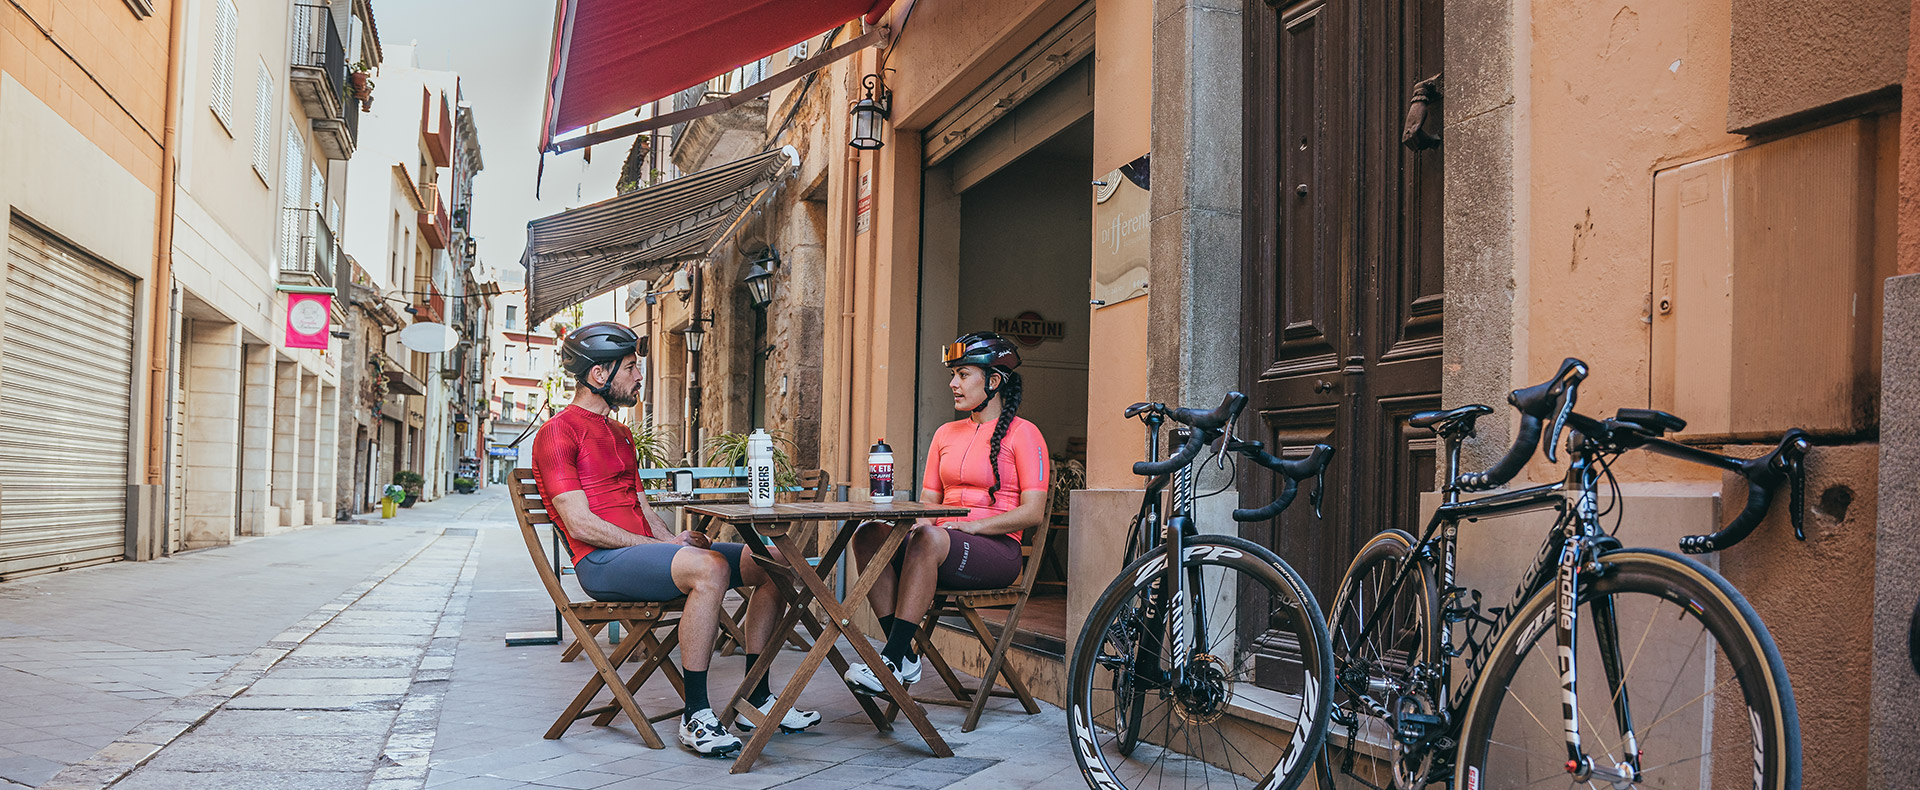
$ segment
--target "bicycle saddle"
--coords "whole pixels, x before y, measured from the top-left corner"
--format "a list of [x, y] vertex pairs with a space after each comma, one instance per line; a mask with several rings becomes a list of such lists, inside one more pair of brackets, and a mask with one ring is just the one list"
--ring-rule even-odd
[[1467, 433], [1471, 433], [1477, 418], [1492, 411], [1490, 407], [1479, 404], [1470, 404], [1449, 410], [1420, 412], [1414, 414], [1406, 420], [1411, 427], [1432, 429], [1437, 433], [1449, 433], [1457, 423]]

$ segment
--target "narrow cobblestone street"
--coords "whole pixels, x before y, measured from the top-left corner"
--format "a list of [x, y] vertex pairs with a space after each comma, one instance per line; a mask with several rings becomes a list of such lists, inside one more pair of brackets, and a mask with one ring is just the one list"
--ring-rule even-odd
[[[306, 788], [721, 787], [1076, 788], [1083, 784], [1068, 752], [1063, 713], [1047, 705], [1039, 716], [1023, 716], [1011, 701], [997, 702], [976, 732], [960, 733], [962, 709], [931, 705], [928, 712], [957, 755], [935, 759], [909, 728], [877, 734], [828, 669], [815, 676], [800, 704], [821, 710], [828, 720], [807, 733], [777, 736], [749, 774], [729, 775], [727, 761], [698, 758], [674, 745], [671, 721], [655, 726], [669, 748], [648, 750], [623, 717], [604, 729], [582, 721], [556, 742], [539, 737], [591, 670], [587, 662], [559, 663], [559, 646], [505, 647], [504, 633], [551, 628], [551, 614], [527, 558], [502, 487], [417, 505], [391, 521], [319, 527], [146, 563], [120, 563], [0, 584], [0, 787], [95, 788]], [[670, 709], [678, 700], [663, 678], [635, 695], [648, 710]], [[744, 667], [739, 657], [716, 657], [711, 688], [732, 689]], [[798, 664], [799, 653], [789, 652], [774, 669], [778, 679]]]

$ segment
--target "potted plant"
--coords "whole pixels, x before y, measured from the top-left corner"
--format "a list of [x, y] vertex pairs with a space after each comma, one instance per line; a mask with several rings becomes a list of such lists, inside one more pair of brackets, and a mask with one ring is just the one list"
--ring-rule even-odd
[[393, 477], [393, 483], [402, 487], [405, 493], [405, 497], [398, 505], [403, 508], [410, 508], [418, 501], [424, 481], [423, 476], [416, 472], [406, 470], [396, 471]]
[[368, 64], [363, 60], [351, 65], [348, 77], [352, 98], [361, 102], [361, 111], [370, 111], [373, 98], [372, 93], [374, 84], [370, 77], [370, 70]]
[[389, 484], [383, 488], [381, 500], [382, 517], [389, 519], [395, 517], [397, 507], [407, 496], [405, 489], [401, 485]]
[[454, 490], [458, 493], [467, 494], [471, 494], [475, 492], [477, 486], [477, 482], [474, 478], [462, 476], [456, 476], [453, 481]]

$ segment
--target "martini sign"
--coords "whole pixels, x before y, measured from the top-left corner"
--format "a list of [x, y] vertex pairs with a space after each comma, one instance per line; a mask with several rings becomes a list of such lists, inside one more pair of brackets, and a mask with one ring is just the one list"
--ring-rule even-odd
[[1063, 341], [1067, 332], [1063, 321], [1050, 321], [1043, 318], [1038, 312], [1027, 311], [1013, 318], [994, 318], [993, 323], [994, 331], [1011, 338], [1024, 347], [1035, 347], [1046, 341]]

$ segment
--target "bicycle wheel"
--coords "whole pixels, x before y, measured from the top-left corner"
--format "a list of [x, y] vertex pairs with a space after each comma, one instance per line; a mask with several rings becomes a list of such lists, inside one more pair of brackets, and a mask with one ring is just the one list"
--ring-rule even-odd
[[[1372, 788], [1417, 788], [1424, 785], [1431, 766], [1427, 750], [1411, 751], [1395, 738], [1392, 715], [1399, 707], [1420, 705], [1429, 698], [1423, 686], [1412, 679], [1412, 667], [1433, 663], [1437, 648], [1432, 616], [1438, 605], [1433, 576], [1421, 566], [1389, 596], [1389, 587], [1411, 558], [1415, 539], [1402, 530], [1386, 530], [1367, 541], [1344, 575], [1332, 611], [1330, 631], [1335, 670], [1333, 728], [1327, 743], [1341, 752], [1329, 758], [1334, 768]], [[1378, 618], [1370, 631], [1362, 631], [1378, 612]]]
[[1301, 578], [1267, 549], [1236, 537], [1204, 534], [1187, 542], [1184, 567], [1194, 641], [1185, 683], [1174, 682], [1159, 645], [1152, 603], [1167, 559], [1164, 548], [1155, 549], [1125, 569], [1098, 600], [1080, 635], [1069, 671], [1069, 716], [1076, 759], [1091, 788], [1114, 790], [1172, 785], [1291, 790], [1304, 779], [1325, 736], [1330, 706], [1324, 685], [1332, 667], [1326, 632], [1315, 601]]
[[[1768, 631], [1742, 596], [1721, 577], [1692, 560], [1663, 551], [1632, 549], [1602, 554], [1605, 571], [1583, 575], [1577, 611], [1575, 655], [1579, 687], [1571, 700], [1562, 690], [1554, 588], [1529, 598], [1498, 641], [1465, 718], [1455, 788], [1736, 786], [1775, 790], [1793, 790], [1800, 785], [1800, 743], [1796, 710], [1788, 678]], [[1569, 714], [1578, 715], [1582, 750], [1596, 770], [1627, 773], [1627, 780], [1611, 782], [1599, 775], [1583, 778], [1569, 768], [1564, 722]], [[1638, 776], [1627, 758], [1639, 755]]]

